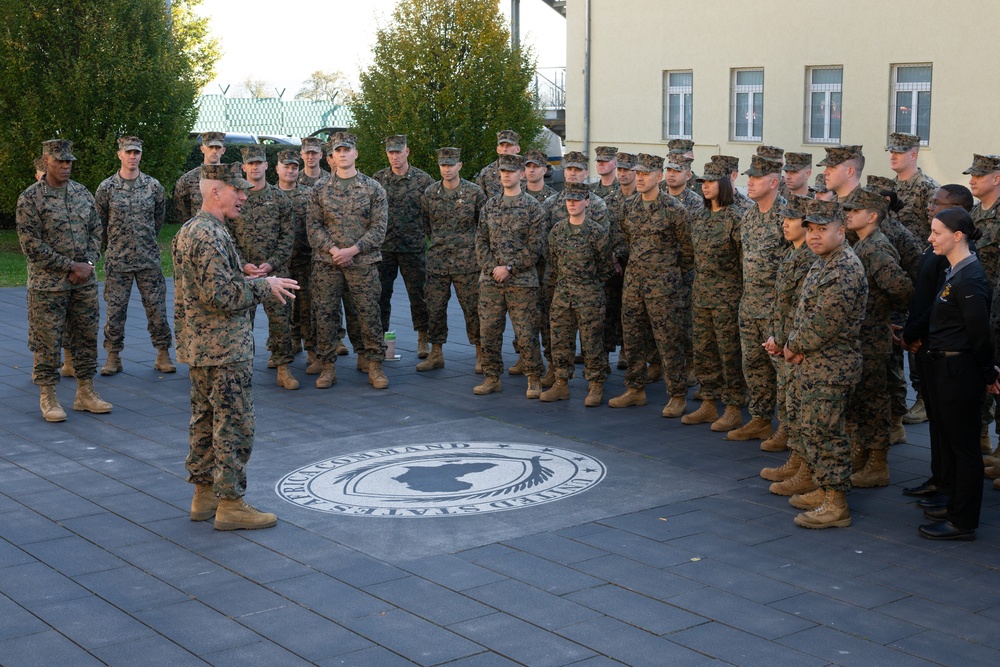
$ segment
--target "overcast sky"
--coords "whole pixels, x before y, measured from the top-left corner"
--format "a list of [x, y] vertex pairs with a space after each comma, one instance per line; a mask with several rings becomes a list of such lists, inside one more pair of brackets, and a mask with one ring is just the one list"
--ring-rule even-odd
[[[232, 85], [228, 94], [233, 94], [248, 77], [266, 82], [278, 94], [284, 89], [284, 99], [292, 99], [312, 72], [341, 70], [355, 83], [359, 71], [370, 64], [370, 54], [377, 24], [388, 22], [397, 0], [203, 0], [199, 13], [210, 18], [212, 34], [220, 41], [223, 54], [216, 67], [217, 78], [202, 92], [221, 93], [220, 86]], [[535, 49], [539, 67], [565, 67], [565, 20], [541, 0], [521, 0], [521, 40]], [[498, 0], [501, 10], [509, 16], [510, 0]], [[288, 36], [282, 42], [280, 35]]]

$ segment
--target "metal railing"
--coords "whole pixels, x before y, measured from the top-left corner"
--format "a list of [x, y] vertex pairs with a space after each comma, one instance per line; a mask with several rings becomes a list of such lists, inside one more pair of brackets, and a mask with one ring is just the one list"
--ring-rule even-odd
[[537, 68], [532, 85], [532, 92], [535, 98], [538, 108], [548, 110], [565, 109], [566, 96], [565, 87], [566, 71], [565, 67], [551, 67], [547, 68]]

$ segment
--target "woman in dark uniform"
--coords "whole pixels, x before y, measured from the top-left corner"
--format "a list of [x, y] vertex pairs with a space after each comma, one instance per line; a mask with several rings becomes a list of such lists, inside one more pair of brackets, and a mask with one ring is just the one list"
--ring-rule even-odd
[[991, 290], [983, 268], [968, 245], [982, 236], [981, 230], [976, 229], [969, 214], [961, 208], [948, 208], [938, 213], [932, 221], [929, 240], [936, 254], [946, 257], [949, 263], [944, 282], [932, 306], [928, 339], [928, 393], [931, 436], [949, 465], [942, 466], [950, 478], [942, 480], [943, 489], [951, 492], [947, 507], [925, 509], [925, 515], [935, 521], [918, 528], [922, 537], [938, 540], [973, 540], [978, 526], [983, 490], [983, 464], [979, 448], [980, 408], [984, 392], [1000, 393], [989, 321]]

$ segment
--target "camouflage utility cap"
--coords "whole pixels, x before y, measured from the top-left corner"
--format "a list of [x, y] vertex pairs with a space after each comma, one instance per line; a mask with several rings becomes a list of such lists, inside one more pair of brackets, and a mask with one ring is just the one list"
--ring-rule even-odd
[[779, 161], [783, 160], [784, 153], [784, 149], [775, 146], [765, 145], [759, 145], [756, 150], [757, 155]]
[[825, 147], [826, 157], [816, 165], [818, 166], [836, 166], [848, 160], [862, 157], [862, 145], [837, 145], [839, 146]]
[[390, 152], [401, 151], [407, 147], [407, 135], [392, 135], [384, 139], [385, 147], [385, 152]]
[[902, 153], [907, 152], [919, 146], [921, 140], [919, 136], [911, 134], [894, 132], [890, 134], [889, 142], [885, 150], [896, 153]]
[[230, 164], [201, 165], [200, 170], [200, 180], [213, 180], [220, 181], [233, 186], [239, 189], [252, 189], [252, 184], [244, 178], [240, 168], [242, 163], [235, 162]]
[[896, 192], [897, 186], [894, 180], [886, 177], [874, 175], [867, 175], [867, 187], [877, 190], [884, 191]]
[[327, 142], [326, 148], [327, 152], [331, 153], [340, 147], [344, 147], [356, 149], [357, 139], [355, 135], [348, 132], [342, 131], [331, 134]]
[[826, 188], [825, 175], [824, 173], [818, 173], [815, 178], [814, 185], [808, 187], [813, 192], [823, 193], [830, 191]]
[[442, 147], [437, 150], [437, 161], [439, 165], [454, 165], [459, 163], [461, 154], [460, 149], [456, 147]]
[[782, 171], [789, 172], [797, 172], [807, 168], [811, 168], [814, 156], [810, 153], [789, 152], [784, 155], [785, 164]]
[[578, 151], [570, 151], [565, 154], [563, 160], [564, 167], [568, 168], [572, 167], [581, 169], [588, 170], [589, 166], [589, 158], [585, 153]]
[[776, 174], [780, 172], [782, 166], [781, 161], [764, 157], [755, 153], [751, 158], [751, 167], [743, 173], [748, 176], [755, 177], [765, 176], [771, 174]]
[[548, 164], [547, 156], [542, 151], [534, 149], [527, 152], [524, 156], [524, 161], [525, 165], [530, 163], [540, 166], [547, 166]]
[[803, 220], [808, 223], [814, 223], [823, 225], [843, 221], [843, 213], [841, 205], [837, 202], [833, 201], [811, 200]]
[[291, 150], [284, 150], [278, 153], [278, 162], [284, 164], [293, 164], [300, 165], [299, 157], [297, 153]]
[[498, 157], [498, 169], [502, 171], [517, 171], [523, 169], [524, 163], [524, 159], [521, 155], [513, 154], [509, 155], [505, 154]]
[[1000, 156], [994, 155], [986, 155], [974, 154], [972, 165], [962, 173], [968, 175], [975, 175], [979, 176], [989, 174], [1000, 170]]
[[624, 152], [619, 152], [616, 156], [617, 164], [618, 168], [633, 169], [636, 163], [637, 159], [635, 154]]
[[266, 154], [264, 148], [258, 145], [250, 145], [242, 148], [241, 151], [242, 158], [244, 163], [261, 162], [266, 162], [267, 160]]
[[780, 215], [785, 218], [799, 219], [804, 218], [813, 199], [798, 195], [792, 195], [780, 212]]
[[42, 143], [42, 152], [43, 156], [48, 155], [60, 161], [75, 161], [76, 159], [72, 152], [72, 141], [60, 139], [46, 141]]
[[663, 170], [664, 159], [660, 156], [643, 153], [639, 153], [637, 157], [636, 165], [632, 168], [636, 171], [646, 172], [659, 171]]
[[582, 200], [589, 199], [590, 195], [590, 190], [587, 184], [571, 182], [572, 183], [565, 183], [563, 191], [566, 199]]
[[722, 165], [727, 169], [729, 173], [735, 172], [739, 170], [739, 158], [733, 156], [723, 155], [714, 155], [710, 158], [713, 163], [718, 163]]
[[506, 143], [519, 146], [520, 139], [520, 135], [516, 132], [512, 130], [502, 130], [497, 133], [497, 143], [498, 145]]
[[685, 139], [671, 139], [668, 143], [668, 151], [675, 151], [688, 152], [693, 151], [694, 145], [693, 140]]
[[858, 210], [867, 209], [885, 212], [888, 210], [888, 201], [884, 195], [879, 190], [868, 187], [863, 187], [855, 190], [852, 196], [849, 200], [843, 203], [842, 206], [845, 210]]
[[225, 133], [219, 132], [204, 132], [201, 136], [201, 142], [203, 146], [210, 147], [224, 147]]
[[705, 164], [702, 175], [696, 179], [698, 182], [713, 181], [721, 180], [729, 177], [730, 173], [731, 173], [723, 163], [719, 162], [709, 162]]
[[117, 141], [119, 151], [127, 151], [131, 150], [142, 151], [143, 142], [140, 138], [133, 136], [128, 136], [124, 137], [120, 137]]
[[693, 159], [690, 157], [679, 153], [671, 152], [666, 156], [665, 163], [666, 168], [671, 170], [678, 171], [689, 169]]
[[322, 154], [323, 152], [323, 142], [317, 137], [306, 137], [301, 139], [301, 152], [316, 152]]
[[596, 161], [611, 161], [616, 159], [616, 155], [618, 151], [618, 148], [613, 146], [599, 146], [595, 148]]

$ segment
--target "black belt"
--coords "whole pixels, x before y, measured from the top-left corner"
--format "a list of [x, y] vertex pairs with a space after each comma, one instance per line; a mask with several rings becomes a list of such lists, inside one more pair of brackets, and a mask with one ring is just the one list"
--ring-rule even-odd
[[952, 351], [936, 350], [928, 351], [928, 357], [935, 360], [945, 358], [954, 357], [969, 353], [966, 351]]

